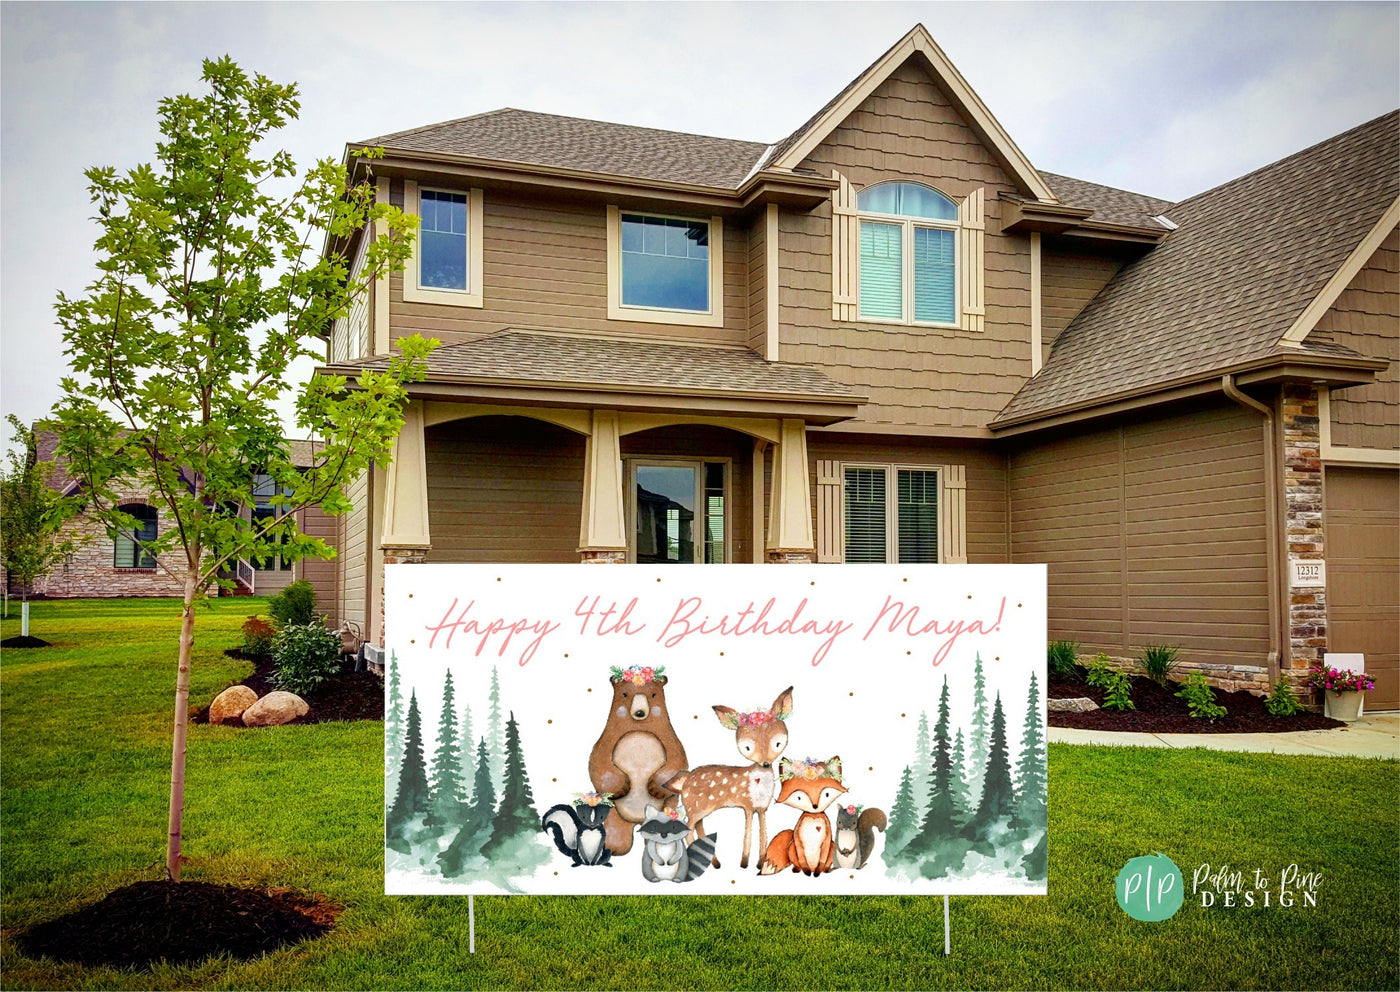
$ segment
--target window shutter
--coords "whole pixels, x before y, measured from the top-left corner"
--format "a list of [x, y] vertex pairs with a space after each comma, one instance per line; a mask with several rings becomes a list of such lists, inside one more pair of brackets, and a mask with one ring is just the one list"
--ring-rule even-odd
[[940, 471], [941, 500], [943, 519], [942, 535], [944, 544], [941, 561], [951, 564], [967, 564], [966, 537], [966, 471], [963, 465], [948, 465]]
[[842, 562], [843, 558], [843, 516], [842, 509], [843, 481], [840, 462], [832, 460], [817, 460], [817, 562], [822, 563]]
[[832, 315], [834, 320], [855, 320], [857, 315], [859, 234], [856, 214], [857, 206], [856, 192], [848, 180], [837, 171], [833, 171], [832, 176], [840, 182], [838, 188], [832, 191], [832, 248], [833, 304]]
[[962, 304], [961, 325], [964, 330], [981, 332], [984, 328], [985, 310], [984, 287], [984, 188], [977, 188], [962, 201], [960, 212], [960, 232], [962, 239], [962, 272], [961, 276]]

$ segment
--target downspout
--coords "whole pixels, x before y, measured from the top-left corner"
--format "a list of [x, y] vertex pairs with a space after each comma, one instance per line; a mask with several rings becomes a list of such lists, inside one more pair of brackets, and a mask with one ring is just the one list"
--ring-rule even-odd
[[1238, 390], [1233, 374], [1224, 374], [1221, 381], [1222, 390], [1233, 402], [1262, 414], [1265, 456], [1267, 536], [1267, 555], [1269, 630], [1269, 664], [1272, 682], [1281, 676], [1281, 575], [1278, 489], [1280, 476], [1275, 443], [1275, 416], [1271, 407]]

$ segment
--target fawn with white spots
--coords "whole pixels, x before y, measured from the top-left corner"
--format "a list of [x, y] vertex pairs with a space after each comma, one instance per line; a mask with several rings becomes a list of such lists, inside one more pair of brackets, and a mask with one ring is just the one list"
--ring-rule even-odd
[[[735, 731], [738, 751], [752, 764], [744, 766], [705, 765], [676, 775], [665, 784], [666, 788], [680, 795], [691, 824], [692, 838], [705, 836], [703, 820], [717, 810], [736, 807], [745, 813], [745, 825], [741, 867], [748, 868], [751, 845], [753, 820], [757, 819], [759, 830], [758, 860], [761, 865], [767, 845], [766, 813], [774, 798], [776, 780], [774, 765], [787, 745], [788, 731], [785, 722], [793, 708], [793, 688], [789, 687], [777, 697], [770, 709], [741, 713], [729, 707], [717, 705], [713, 707], [722, 726]], [[712, 865], [719, 868], [719, 859], [713, 858]]]

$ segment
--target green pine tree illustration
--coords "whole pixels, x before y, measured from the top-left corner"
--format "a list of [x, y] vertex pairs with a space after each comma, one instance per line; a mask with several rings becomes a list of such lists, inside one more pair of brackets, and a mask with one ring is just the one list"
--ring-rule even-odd
[[512, 712], [507, 723], [505, 745], [505, 784], [491, 829], [491, 838], [482, 846], [482, 853], [489, 857], [521, 834], [534, 835], [539, 831], [539, 816], [536, 811], [525, 767], [518, 726]]
[[454, 691], [451, 670], [447, 669], [445, 678], [436, 749], [433, 760], [433, 774], [430, 812], [424, 824], [435, 827], [457, 823], [460, 819], [460, 802], [459, 785], [462, 773], [457, 737]]
[[980, 796], [983, 785], [985, 763], [987, 759], [988, 737], [987, 729], [988, 715], [988, 703], [985, 691], [986, 685], [982, 661], [978, 652], [975, 659], [972, 727], [968, 742], [969, 779], [972, 796]]
[[891, 812], [887, 828], [884, 858], [887, 863], [894, 863], [918, 827], [917, 808], [913, 791], [913, 775], [910, 767], [906, 766], [903, 771], [899, 788]]
[[397, 794], [388, 816], [388, 827], [391, 835], [402, 837], [404, 828], [415, 814], [428, 812], [429, 806], [429, 791], [424, 762], [420, 716], [414, 691], [410, 697], [404, 753], [399, 773]]
[[981, 832], [994, 820], [1012, 815], [1015, 811], [1015, 794], [1011, 779], [1004, 714], [998, 691], [995, 700], [991, 725], [990, 751], [985, 769], [982, 794], [973, 825]]
[[463, 809], [461, 828], [451, 844], [437, 858], [444, 875], [451, 877], [461, 874], [467, 859], [479, 853], [483, 844], [489, 839], [494, 815], [495, 798], [490, 773], [488, 744], [483, 736], [477, 747], [476, 768], [473, 787], [473, 801]]
[[971, 804], [968, 799], [966, 776], [966, 754], [962, 729], [960, 727], [956, 732], [952, 755], [952, 784], [955, 806], [960, 814], [966, 814], [971, 810]]
[[505, 745], [501, 715], [499, 677], [497, 668], [493, 666], [490, 690], [488, 698], [490, 706], [488, 729], [492, 779], [496, 794], [501, 795], [504, 790], [505, 756]]
[[469, 802], [473, 793], [467, 782], [465, 773], [471, 769], [472, 761], [476, 740], [473, 730], [473, 722], [471, 708], [469, 703], [464, 703], [459, 738], [459, 758], [463, 766], [463, 777], [459, 784], [459, 798], [464, 804]]
[[936, 852], [946, 840], [955, 834], [958, 823], [958, 812], [952, 773], [952, 761], [949, 734], [949, 688], [945, 675], [939, 703], [938, 717], [933, 734], [933, 756], [930, 778], [929, 802], [917, 836], [909, 844], [910, 849], [919, 853]]
[[384, 729], [385, 741], [385, 756], [386, 796], [395, 796], [397, 791], [398, 770], [403, 758], [403, 704], [401, 694], [401, 682], [396, 654], [392, 650], [386, 680], [387, 703]]
[[1022, 747], [1016, 771], [1020, 817], [1029, 826], [1042, 826], [1045, 822], [1046, 798], [1046, 759], [1039, 707], [1039, 689], [1034, 672], [1030, 681], [1027, 710], [1024, 726]]
[[932, 750], [929, 728], [928, 715], [925, 711], [920, 713], [913, 758], [911, 763], [912, 777], [911, 783], [916, 803], [915, 816], [916, 822], [922, 822], [930, 798]]

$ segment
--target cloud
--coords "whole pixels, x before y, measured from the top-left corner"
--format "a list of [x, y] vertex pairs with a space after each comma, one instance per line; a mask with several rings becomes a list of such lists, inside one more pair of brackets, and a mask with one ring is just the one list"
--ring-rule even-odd
[[79, 292], [94, 274], [83, 168], [100, 163], [124, 168], [152, 158], [159, 98], [198, 89], [200, 58], [229, 53], [245, 68], [301, 84], [302, 117], [278, 137], [300, 162], [341, 154], [344, 142], [506, 106], [761, 141], [778, 140], [808, 117], [917, 21], [922, 21], [1033, 162], [1044, 168], [1174, 199], [1189, 196], [1393, 108], [1400, 85], [1400, 8], [1393, 4], [396, 4], [6, 4], [0, 5], [0, 217], [0, 395], [5, 409], [32, 420], [55, 401], [64, 363], [51, 309], [56, 291]]

